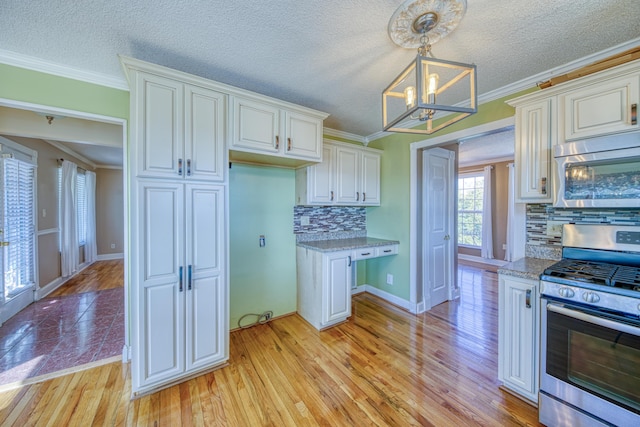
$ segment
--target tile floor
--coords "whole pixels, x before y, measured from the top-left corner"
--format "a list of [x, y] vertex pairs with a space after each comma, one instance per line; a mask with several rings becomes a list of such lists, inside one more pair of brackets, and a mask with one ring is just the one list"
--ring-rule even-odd
[[67, 296], [44, 298], [32, 304], [0, 326], [0, 385], [11, 383], [111, 357], [121, 355], [124, 342], [124, 288], [81, 293]]

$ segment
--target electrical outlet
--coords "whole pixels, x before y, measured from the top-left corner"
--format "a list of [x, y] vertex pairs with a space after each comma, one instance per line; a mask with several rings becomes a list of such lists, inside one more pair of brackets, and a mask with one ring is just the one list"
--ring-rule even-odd
[[503, 250], [506, 250], [507, 249], [507, 245], [505, 244], [503, 244], [502, 247]]
[[111, 249], [115, 249], [116, 247], [116, 246], [113, 242], [110, 246]]
[[310, 225], [310, 217], [305, 215], [300, 217], [300, 222], [301, 226], [306, 226]]
[[562, 227], [564, 223], [565, 222], [559, 221], [555, 221], [549, 220], [546, 224], [546, 232], [547, 236], [557, 237], [561, 237], [562, 235]]
[[259, 247], [265, 247], [266, 243], [265, 237], [264, 235], [260, 235], [259, 238]]
[[393, 285], [393, 275], [391, 274], [387, 274], [387, 276], [386, 281], [387, 285]]

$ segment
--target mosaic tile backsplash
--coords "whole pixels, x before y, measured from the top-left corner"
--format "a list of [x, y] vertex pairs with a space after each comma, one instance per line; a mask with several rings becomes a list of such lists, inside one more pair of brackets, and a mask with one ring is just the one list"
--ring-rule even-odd
[[579, 224], [607, 224], [630, 225], [640, 226], [640, 209], [586, 209], [556, 208], [550, 205], [538, 204], [527, 204], [526, 223], [527, 245], [538, 246], [547, 245], [552, 246], [561, 247], [561, 236], [553, 235], [558, 233], [549, 233], [552, 227], [556, 227], [562, 224], [572, 223]]
[[[344, 238], [361, 237], [366, 236], [366, 208], [362, 207], [326, 207], [304, 206], [294, 206], [294, 221], [293, 230], [296, 235], [298, 240], [320, 240], [338, 238]], [[302, 217], [308, 217], [309, 225], [302, 225]]]

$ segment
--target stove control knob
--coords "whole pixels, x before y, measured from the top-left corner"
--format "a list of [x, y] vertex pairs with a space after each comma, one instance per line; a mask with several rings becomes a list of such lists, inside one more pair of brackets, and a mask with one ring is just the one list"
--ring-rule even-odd
[[560, 295], [561, 296], [565, 298], [570, 298], [574, 297], [575, 293], [572, 288], [567, 287], [563, 287], [559, 289], [558, 292]]
[[596, 303], [600, 301], [600, 297], [594, 292], [589, 292], [585, 292], [582, 296], [584, 301], [588, 303]]

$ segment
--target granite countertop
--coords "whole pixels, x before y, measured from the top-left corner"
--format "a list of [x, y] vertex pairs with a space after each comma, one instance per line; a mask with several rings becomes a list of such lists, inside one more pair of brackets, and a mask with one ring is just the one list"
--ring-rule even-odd
[[297, 246], [321, 252], [330, 252], [346, 250], [352, 250], [367, 247], [384, 246], [386, 245], [399, 244], [399, 241], [382, 239], [370, 237], [358, 237], [354, 238], [350, 238], [312, 241], [298, 242]]
[[521, 259], [511, 262], [499, 268], [498, 273], [527, 279], [538, 280], [546, 268], [558, 262], [557, 260], [542, 259], [536, 258], [526, 257]]

